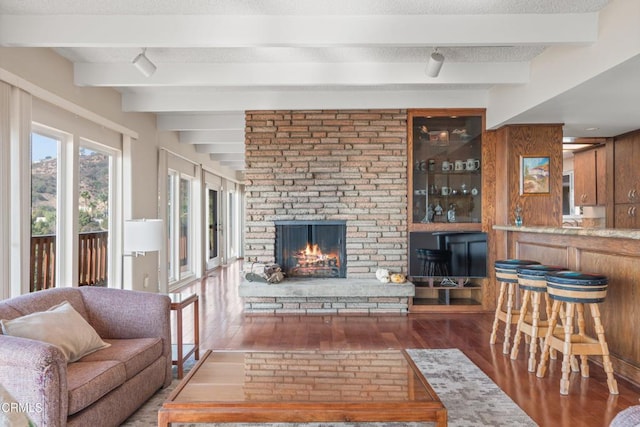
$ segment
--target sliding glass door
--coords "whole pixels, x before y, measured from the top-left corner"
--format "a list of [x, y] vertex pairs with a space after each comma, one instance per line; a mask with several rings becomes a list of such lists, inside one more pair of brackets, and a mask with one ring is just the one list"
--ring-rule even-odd
[[207, 235], [207, 259], [206, 268], [209, 269], [214, 268], [220, 265], [220, 226], [219, 222], [220, 202], [220, 192], [216, 190], [207, 187], [207, 214], [206, 219], [208, 232]]

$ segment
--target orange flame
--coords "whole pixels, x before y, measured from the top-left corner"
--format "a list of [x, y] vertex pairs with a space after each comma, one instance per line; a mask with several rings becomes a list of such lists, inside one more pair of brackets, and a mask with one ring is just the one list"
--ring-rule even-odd
[[317, 257], [322, 256], [322, 252], [319, 247], [318, 244], [314, 244], [312, 247], [310, 243], [307, 243], [307, 245], [304, 251], [305, 256]]

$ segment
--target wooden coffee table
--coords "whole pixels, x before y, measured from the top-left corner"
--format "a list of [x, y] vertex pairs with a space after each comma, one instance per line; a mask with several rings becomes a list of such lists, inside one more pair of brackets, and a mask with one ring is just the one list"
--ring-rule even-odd
[[173, 423], [221, 423], [388, 422], [435, 422], [437, 426], [447, 426], [447, 410], [407, 353], [403, 350], [369, 351], [215, 351], [209, 350], [169, 396], [158, 413], [158, 426], [167, 426]]

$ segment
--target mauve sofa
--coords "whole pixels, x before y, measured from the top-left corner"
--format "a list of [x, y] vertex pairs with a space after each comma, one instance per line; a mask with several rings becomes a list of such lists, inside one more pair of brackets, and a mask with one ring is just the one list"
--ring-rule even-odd
[[68, 363], [58, 347], [39, 341], [0, 334], [0, 382], [15, 399], [27, 408], [34, 408], [27, 414], [38, 427], [87, 426], [118, 426], [158, 390], [169, 385], [172, 379], [170, 317], [170, 298], [158, 294], [94, 287], [46, 289], [0, 302], [0, 319], [8, 320], [35, 312], [44, 311], [65, 301], [69, 302], [110, 346], [90, 354], [75, 362]]

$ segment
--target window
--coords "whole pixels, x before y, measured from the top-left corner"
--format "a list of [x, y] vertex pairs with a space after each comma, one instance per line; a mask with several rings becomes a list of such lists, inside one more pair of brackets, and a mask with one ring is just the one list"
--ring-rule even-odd
[[174, 225], [176, 221], [175, 219], [174, 208], [176, 198], [175, 194], [175, 182], [177, 178], [177, 173], [170, 170], [167, 180], [167, 234], [169, 242], [167, 252], [168, 278], [169, 282], [174, 282], [178, 280], [178, 275], [173, 261], [176, 257], [175, 245], [172, 243], [176, 240], [175, 237]]
[[191, 264], [190, 260], [191, 256], [190, 243], [191, 211], [191, 181], [182, 177], [180, 178], [179, 193], [179, 198], [180, 202], [179, 209], [179, 232], [180, 248], [179, 257], [181, 278], [186, 273], [191, 272]]
[[218, 257], [218, 248], [219, 244], [218, 229], [218, 191], [212, 189], [208, 189], [208, 211], [207, 215], [208, 233], [208, 259], [211, 260]]
[[194, 274], [194, 259], [193, 255], [195, 246], [193, 236], [193, 222], [192, 195], [193, 179], [170, 169], [167, 184], [167, 233], [169, 239], [168, 246], [168, 278], [170, 283], [181, 280]]
[[573, 171], [563, 173], [562, 188], [563, 200], [563, 215], [575, 215], [574, 194], [574, 180]]
[[228, 244], [227, 259], [230, 260], [236, 256], [235, 235], [235, 202], [234, 195], [233, 191], [228, 191], [228, 198], [227, 227], [227, 242]]
[[112, 214], [115, 205], [120, 155], [118, 150], [79, 136], [33, 122], [31, 136], [31, 238], [30, 265], [30, 291], [62, 286], [111, 286], [109, 279], [117, 276], [116, 249], [110, 234], [117, 216]]
[[56, 286], [56, 276], [57, 268], [55, 263], [57, 250], [56, 245], [56, 238], [58, 227], [59, 161], [59, 152], [61, 145], [61, 139], [51, 134], [46, 134], [42, 132], [33, 132], [31, 136], [31, 237], [30, 288], [31, 292]]
[[241, 256], [241, 244], [242, 210], [242, 199], [241, 194], [236, 185], [228, 181], [227, 186], [227, 200], [226, 219], [227, 229], [226, 238], [227, 250], [226, 259], [229, 261]]
[[112, 264], [109, 259], [109, 232], [111, 228], [110, 207], [110, 198], [114, 159], [106, 149], [88, 141], [83, 141], [79, 150], [78, 197], [79, 285], [97, 285], [104, 286], [108, 284], [108, 267]]

